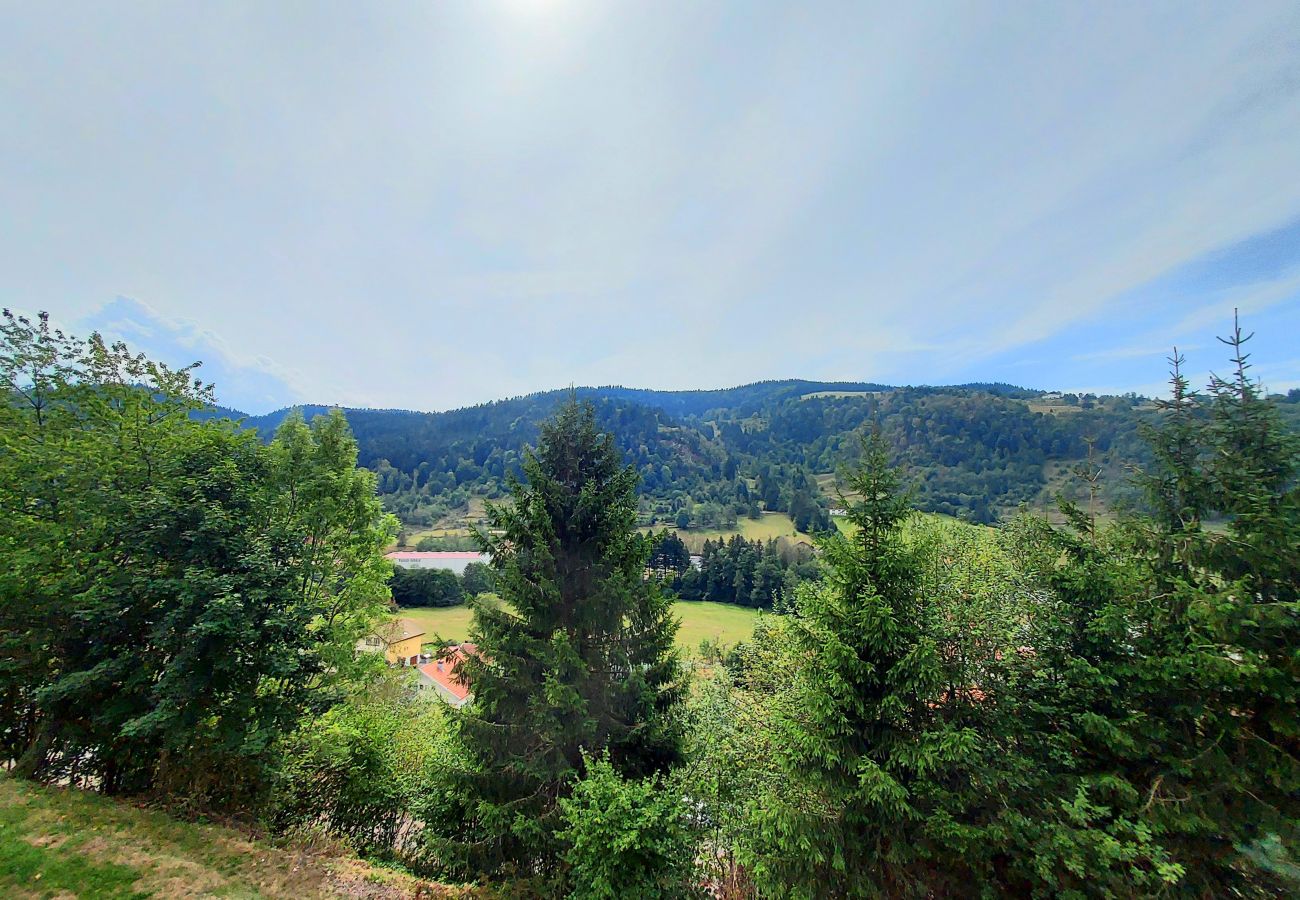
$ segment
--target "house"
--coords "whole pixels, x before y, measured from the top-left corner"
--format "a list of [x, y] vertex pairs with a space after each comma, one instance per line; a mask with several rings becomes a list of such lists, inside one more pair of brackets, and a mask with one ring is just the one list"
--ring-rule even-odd
[[487, 554], [475, 552], [451, 551], [402, 551], [388, 552], [385, 557], [396, 565], [405, 569], [423, 569], [440, 568], [449, 570], [458, 576], [463, 574], [467, 565], [471, 563], [487, 563], [491, 557]]
[[477, 653], [477, 648], [472, 642], [450, 646], [432, 661], [418, 666], [419, 679], [418, 686], [421, 691], [432, 691], [442, 700], [457, 708], [463, 706], [473, 698], [468, 686], [462, 681], [456, 671], [457, 667], [471, 655]]
[[359, 641], [356, 646], [357, 652], [384, 652], [386, 660], [390, 665], [413, 666], [418, 665], [421, 646], [425, 631], [416, 621], [406, 618], [399, 618], [390, 621], [378, 628], [375, 633]]

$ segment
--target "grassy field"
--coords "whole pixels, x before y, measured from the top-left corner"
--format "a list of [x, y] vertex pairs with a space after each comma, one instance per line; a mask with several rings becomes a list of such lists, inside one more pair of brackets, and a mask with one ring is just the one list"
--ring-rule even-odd
[[423, 898], [477, 896], [471, 891], [428, 884], [394, 871], [370, 865], [351, 856], [291, 846], [276, 846], [231, 828], [180, 821], [165, 814], [80, 791], [31, 785], [0, 774], [0, 896], [7, 898], [94, 898], [98, 900], [187, 897], [290, 898], [316, 897]]
[[682, 621], [677, 637], [678, 646], [691, 650], [697, 649], [701, 641], [706, 638], [731, 645], [750, 638], [758, 614], [755, 610], [728, 604], [701, 601], [697, 602], [676, 602], [673, 610]]
[[435, 635], [450, 641], [461, 641], [468, 637], [471, 614], [468, 606], [462, 605], [453, 607], [431, 608], [408, 608], [401, 610], [400, 616], [417, 622], [426, 630], [426, 638], [432, 643]]
[[824, 391], [811, 392], [800, 396], [800, 400], [819, 399], [823, 398], [840, 399], [854, 397], [862, 397], [885, 393], [884, 391], [839, 391], [830, 390]]
[[808, 535], [799, 533], [788, 515], [776, 512], [764, 512], [760, 519], [754, 520], [743, 517], [739, 518], [735, 529], [700, 529], [680, 530], [670, 526], [657, 526], [653, 528], [643, 528], [641, 531], [660, 530], [664, 527], [676, 532], [691, 552], [699, 552], [706, 540], [726, 539], [738, 533], [748, 540], [760, 540], [764, 541], [785, 537], [795, 540], [810, 541]]
[[[753, 610], [731, 605], [708, 602], [679, 602], [674, 605], [674, 611], [683, 621], [677, 636], [677, 645], [693, 651], [704, 638], [731, 644], [750, 637], [757, 613]], [[468, 638], [471, 611], [465, 606], [441, 608], [415, 608], [402, 610], [401, 616], [415, 620], [423, 626], [430, 638], [436, 634], [447, 640], [458, 641]]]

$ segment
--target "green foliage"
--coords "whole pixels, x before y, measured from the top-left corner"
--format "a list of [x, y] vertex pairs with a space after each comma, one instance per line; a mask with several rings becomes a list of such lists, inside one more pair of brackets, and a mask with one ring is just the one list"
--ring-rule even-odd
[[585, 772], [572, 789], [571, 795], [559, 801], [563, 824], [556, 837], [566, 845], [563, 854], [570, 897], [580, 900], [665, 900], [693, 895], [688, 886], [693, 868], [694, 844], [680, 795], [656, 774], [646, 778], [625, 779], [605, 755], [597, 758], [584, 757]]
[[574, 402], [543, 427], [539, 447], [524, 460], [527, 483], [512, 482], [513, 504], [489, 508], [494, 535], [485, 538], [501, 601], [484, 596], [471, 601], [475, 621], [471, 636], [480, 653], [461, 666], [476, 698], [460, 722], [471, 765], [452, 774], [443, 789], [453, 810], [429, 823], [431, 829], [444, 829], [432, 851], [448, 869], [462, 873], [514, 871], [518, 875], [546, 874], [559, 863], [558, 803], [583, 765], [582, 753], [608, 750], [611, 763], [622, 773], [636, 778], [665, 768], [677, 758], [677, 737], [669, 714], [679, 695], [671, 602], [643, 577], [650, 543], [636, 532], [635, 470], [622, 464], [610, 436], [597, 430], [593, 408]]
[[278, 829], [321, 828], [347, 839], [359, 852], [394, 856], [404, 850], [403, 833], [428, 773], [434, 768], [451, 764], [459, 751], [447, 723], [447, 711], [441, 702], [413, 697], [406, 678], [393, 674], [380, 678], [324, 714], [305, 721], [300, 729], [286, 739], [270, 818]]
[[[1259, 889], [1269, 880], [1243, 859], [1240, 851], [1278, 836], [1293, 847], [1300, 832], [1300, 659], [1294, 650], [1300, 643], [1300, 442], [1283, 424], [1276, 404], [1263, 396], [1248, 375], [1247, 338], [1236, 328], [1224, 342], [1233, 348], [1233, 375], [1211, 381], [1208, 417], [1186, 407], [1170, 409], [1157, 446], [1178, 446], [1179, 453], [1162, 453], [1144, 480], [1157, 508], [1179, 510], [1179, 515], [1133, 525], [1134, 543], [1161, 601], [1135, 610], [1141, 636], [1133, 675], [1150, 718], [1139, 738], [1150, 756], [1135, 780], [1146, 797], [1154, 828], [1187, 873], [1183, 881], [1189, 890], [1219, 893]], [[1205, 532], [1200, 523], [1212, 516], [1227, 518], [1226, 531]]]
[[[1213, 381], [1208, 404], [1198, 400], [1175, 370], [1175, 391], [1149, 435], [1153, 462], [1140, 479], [1154, 513], [1107, 529], [1066, 501], [1064, 528], [1024, 516], [997, 533], [948, 522], [910, 520], [880, 436], [864, 443], [860, 468], [847, 477], [851, 537], [823, 541], [826, 575], [822, 585], [803, 589], [775, 649], [732, 666], [756, 693], [785, 782], [764, 788], [761, 805], [729, 809], [719, 842], [739, 850], [742, 876], [773, 897], [991, 893], [1024, 895], [1121, 896], [1167, 892], [1192, 896], [1257, 895], [1286, 890], [1288, 847], [1294, 845], [1300, 792], [1296, 661], [1300, 538], [1297, 444], [1274, 408], [1249, 381], [1240, 333], [1233, 334], [1235, 376]], [[1202, 521], [1227, 520], [1222, 530], [1204, 531]], [[724, 706], [717, 731], [730, 734]]]
[[[768, 797], [779, 796], [787, 780], [777, 760], [774, 730], [769, 727], [776, 704], [791, 699], [774, 683], [763, 683], [762, 678], [780, 670], [766, 659], [782, 646], [784, 620], [776, 621], [761, 619], [753, 641], [741, 644], [728, 655], [737, 658], [696, 682], [684, 709], [685, 761], [674, 777], [691, 809], [701, 840], [700, 867], [705, 878], [726, 896], [745, 896], [753, 887], [741, 859], [753, 844], [757, 818]], [[732, 669], [745, 673], [738, 680], [731, 675]]]
[[461, 576], [461, 582], [464, 593], [471, 597], [495, 591], [495, 579], [491, 567], [482, 563], [472, 562], [467, 564]]
[[764, 541], [748, 541], [737, 534], [726, 540], [706, 540], [702, 549], [699, 568], [685, 568], [667, 583], [683, 600], [704, 600], [762, 609], [784, 609], [792, 602], [796, 585], [820, 578], [820, 570], [808, 545], [792, 543], [783, 539]]
[[670, 580], [679, 577], [691, 567], [690, 553], [685, 544], [676, 533], [665, 530], [663, 533], [650, 535], [652, 542], [652, 549], [647, 564], [648, 569], [661, 579]]
[[903, 541], [902, 525], [911, 511], [889, 466], [884, 442], [874, 435], [864, 443], [861, 469], [847, 473], [847, 485], [861, 500], [848, 504], [848, 518], [857, 527], [852, 542], [839, 536], [825, 540], [826, 584], [802, 591], [787, 635], [792, 701], [775, 706], [776, 751], [793, 788], [773, 798], [759, 820], [760, 844], [753, 857], [758, 884], [778, 884], [797, 896], [857, 896], [877, 893], [886, 885], [906, 882], [927, 852], [924, 809], [917, 801], [934, 772], [958, 763], [970, 750], [972, 735], [960, 728], [934, 729], [933, 706], [942, 678], [934, 640], [925, 631], [926, 606], [917, 589], [916, 557]]
[[451, 571], [444, 569], [406, 569], [395, 567], [389, 584], [393, 601], [402, 607], [440, 607], [460, 605], [465, 602], [465, 590], [460, 579]]
[[90, 782], [107, 792], [159, 791], [205, 803], [236, 805], [248, 802], [265, 784], [277, 739], [307, 709], [322, 709], [354, 668], [352, 645], [387, 603], [387, 564], [379, 554], [392, 532], [373, 495], [373, 477], [355, 468], [355, 448], [341, 415], [320, 420], [311, 428], [291, 420], [269, 448], [225, 422], [192, 418], [211, 394], [187, 369], [174, 371], [93, 336], [84, 341], [6, 312], [0, 340], [0, 372], [6, 385], [0, 420], [0, 756], [16, 760], [15, 772], [36, 779]]

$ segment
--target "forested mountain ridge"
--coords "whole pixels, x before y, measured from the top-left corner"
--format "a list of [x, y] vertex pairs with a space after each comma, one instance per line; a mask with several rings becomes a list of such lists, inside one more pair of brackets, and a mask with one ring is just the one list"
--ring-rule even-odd
[[[1023, 503], [1049, 503], [1059, 490], [1079, 496], [1083, 485], [1071, 474], [1089, 460], [1102, 472], [1100, 501], [1111, 505], [1135, 500], [1124, 474], [1148, 452], [1139, 437], [1139, 424], [1155, 415], [1152, 404], [1138, 396], [1063, 395], [1002, 384], [974, 384], [938, 387], [894, 387], [873, 383], [782, 380], [716, 390], [662, 391], [615, 386], [574, 388], [572, 393], [595, 404], [599, 423], [613, 433], [620, 450], [641, 475], [642, 515], [646, 523], [679, 522], [714, 528], [766, 509], [792, 513], [802, 530], [826, 526], [832, 480], [823, 477], [856, 459], [859, 434], [878, 428], [907, 470], [919, 508], [988, 523]], [[572, 392], [560, 389], [437, 413], [402, 410], [344, 409], [359, 446], [359, 463], [375, 472], [389, 508], [411, 524], [429, 525], [464, 508], [470, 495], [500, 496], [507, 473], [518, 472], [523, 448], [536, 442], [539, 424]], [[240, 419], [268, 439], [289, 412], [288, 408], [257, 417], [218, 407], [214, 413]], [[1280, 406], [1293, 426], [1300, 424], [1300, 403], [1294, 392]], [[321, 404], [297, 407], [308, 420], [331, 409]]]

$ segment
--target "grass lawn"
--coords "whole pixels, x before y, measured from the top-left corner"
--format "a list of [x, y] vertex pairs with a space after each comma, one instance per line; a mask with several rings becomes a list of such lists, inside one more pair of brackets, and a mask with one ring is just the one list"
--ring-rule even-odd
[[[702, 639], [708, 638], [730, 644], [750, 637], [757, 614], [755, 610], [732, 605], [709, 602], [676, 602], [673, 610], [682, 621], [677, 637], [677, 645], [689, 650], [695, 650]], [[447, 640], [460, 641], [468, 637], [471, 614], [467, 606], [440, 608], [420, 608], [402, 609], [400, 616], [415, 620], [424, 626], [429, 637], [436, 634]]]
[[691, 602], [678, 602], [674, 604], [674, 612], [682, 621], [676, 640], [678, 646], [690, 650], [697, 649], [701, 641], [706, 638], [731, 645], [751, 637], [758, 612], [752, 609], [726, 604], [704, 601]]
[[414, 620], [424, 627], [427, 641], [432, 642], [435, 635], [450, 641], [459, 641], [467, 639], [471, 617], [471, 611], [467, 605], [433, 608], [403, 608], [400, 613], [401, 617]]
[[725, 539], [740, 533], [745, 539], [765, 541], [783, 537], [796, 541], [811, 541], [808, 535], [798, 532], [789, 516], [778, 512], [764, 512], [759, 520], [754, 520], [744, 517], [738, 518], [736, 527], [732, 529], [700, 529], [680, 530], [668, 524], [639, 529], [644, 532], [653, 530], [658, 531], [666, 527], [669, 531], [675, 531], [692, 553], [699, 553], [706, 540]]
[[0, 896], [7, 898], [100, 898], [240, 897], [245, 898], [360, 897], [383, 898], [476, 896], [472, 892], [428, 884], [394, 871], [372, 866], [339, 852], [329, 854], [300, 847], [274, 845], [232, 828], [181, 821], [157, 811], [75, 790], [37, 786], [0, 774]]

